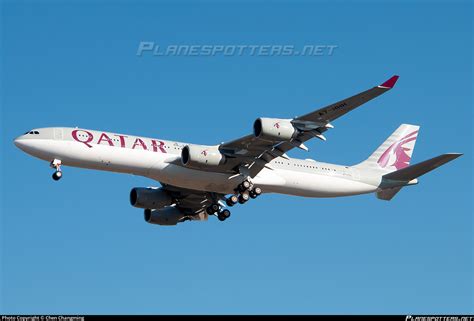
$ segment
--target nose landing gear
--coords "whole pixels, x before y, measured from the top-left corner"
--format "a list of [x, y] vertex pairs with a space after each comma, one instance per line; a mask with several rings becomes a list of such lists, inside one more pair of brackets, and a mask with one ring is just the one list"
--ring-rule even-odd
[[57, 181], [62, 178], [61, 164], [61, 160], [55, 159], [51, 162], [50, 166], [56, 170], [53, 174], [52, 176], [53, 180]]
[[61, 179], [62, 176], [62, 172], [61, 171], [58, 171], [54, 172], [52, 176], [53, 180], [58, 181], [60, 179]]

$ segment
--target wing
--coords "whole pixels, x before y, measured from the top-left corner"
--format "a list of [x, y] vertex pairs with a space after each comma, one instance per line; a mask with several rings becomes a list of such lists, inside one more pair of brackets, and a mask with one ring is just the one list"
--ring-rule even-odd
[[194, 220], [207, 220], [208, 216], [206, 209], [208, 207], [212, 204], [224, 199], [225, 199], [225, 194], [213, 193], [195, 190], [186, 189], [178, 187], [172, 185], [162, 184], [162, 188], [168, 192], [171, 196], [175, 202], [177, 208], [181, 210], [189, 219]]
[[243, 168], [249, 176], [254, 177], [272, 160], [277, 157], [286, 157], [285, 153], [296, 147], [307, 150], [303, 143], [315, 137], [325, 141], [326, 139], [322, 133], [333, 127], [330, 123], [345, 114], [393, 88], [399, 77], [395, 75], [380, 85], [345, 99], [302, 116], [292, 119], [291, 122], [297, 130], [297, 134], [289, 141], [275, 141], [273, 142], [260, 139], [251, 134], [233, 141], [220, 145], [221, 152], [231, 159], [232, 166], [240, 168], [241, 174]]

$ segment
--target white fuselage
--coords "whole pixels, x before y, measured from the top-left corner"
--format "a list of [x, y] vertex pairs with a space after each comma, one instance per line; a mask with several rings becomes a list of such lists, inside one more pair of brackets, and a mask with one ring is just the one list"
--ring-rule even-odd
[[[75, 128], [39, 128], [15, 139], [15, 144], [27, 153], [49, 162], [55, 159], [61, 160], [62, 165], [138, 175], [150, 178], [163, 183], [183, 188], [227, 194], [233, 193], [237, 185], [244, 180], [242, 176], [229, 173], [214, 172], [211, 167], [204, 170], [187, 168], [180, 164], [181, 150], [187, 144], [157, 139]], [[310, 160], [290, 159], [280, 158], [273, 159], [252, 181], [256, 186], [260, 186], [264, 193], [275, 193], [311, 197], [334, 197], [376, 192], [380, 181], [379, 176], [368, 175], [353, 167], [323, 163]]]

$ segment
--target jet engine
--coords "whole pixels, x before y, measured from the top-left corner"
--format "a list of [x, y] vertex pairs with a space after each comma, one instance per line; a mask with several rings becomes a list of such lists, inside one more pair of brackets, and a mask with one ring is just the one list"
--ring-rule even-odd
[[160, 188], [146, 188], [136, 187], [131, 190], [130, 195], [130, 202], [132, 206], [140, 208], [151, 209], [159, 209], [169, 205], [173, 204], [173, 200], [171, 196], [167, 192]]
[[255, 137], [265, 140], [274, 142], [275, 141], [288, 141], [292, 139], [295, 135], [298, 132], [289, 119], [263, 118], [258, 118], [254, 123], [253, 128]]
[[194, 168], [199, 168], [217, 166], [225, 163], [226, 158], [219, 150], [218, 146], [189, 145], [186, 145], [182, 150], [181, 157], [181, 161], [184, 166]]
[[160, 209], [155, 210], [147, 209], [144, 210], [144, 215], [145, 221], [151, 224], [166, 225], [175, 225], [180, 222], [186, 217], [180, 210], [176, 208], [171, 206], [167, 206], [167, 207]]

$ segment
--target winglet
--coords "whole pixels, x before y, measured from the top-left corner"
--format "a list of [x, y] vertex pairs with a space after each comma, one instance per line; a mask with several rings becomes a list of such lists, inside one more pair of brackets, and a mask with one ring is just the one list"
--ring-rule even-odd
[[399, 77], [398, 75], [395, 75], [393, 76], [382, 84], [378, 86], [380, 87], [389, 88], [393, 88]]

